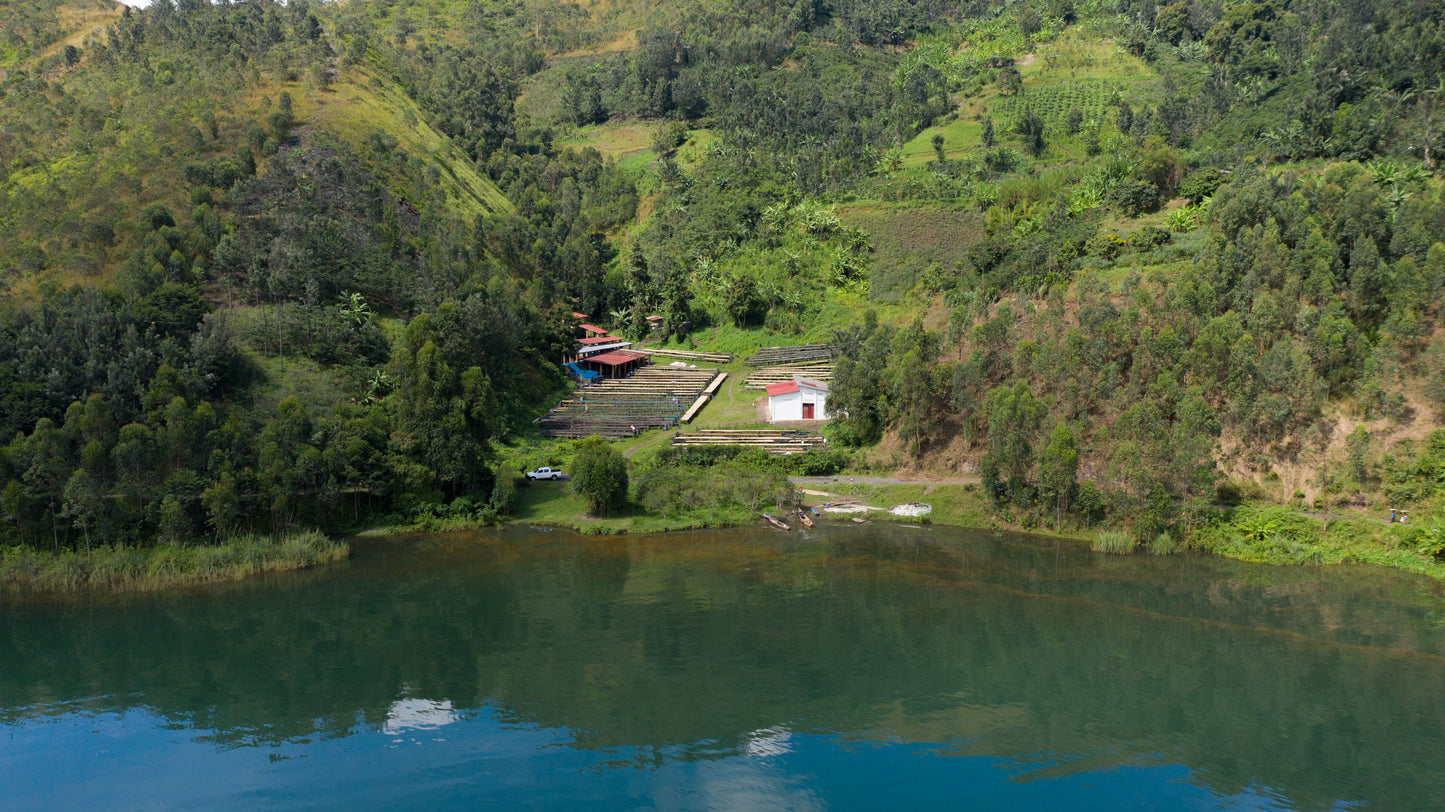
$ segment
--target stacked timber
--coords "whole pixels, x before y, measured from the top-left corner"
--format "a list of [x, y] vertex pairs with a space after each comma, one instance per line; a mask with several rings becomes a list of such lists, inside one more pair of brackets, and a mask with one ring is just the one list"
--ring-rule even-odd
[[752, 366], [771, 366], [794, 365], [810, 361], [826, 361], [833, 357], [833, 347], [825, 344], [807, 344], [791, 346], [781, 346], [761, 348], [752, 356], [746, 359], [745, 363]]
[[718, 375], [718, 370], [661, 366], [645, 366], [626, 378], [602, 380], [563, 399], [545, 416], [537, 421], [542, 434], [548, 437], [577, 438], [594, 435], [611, 439], [632, 436], [650, 428], [670, 428], [676, 426], [684, 413], [696, 404]]
[[703, 429], [696, 432], [678, 433], [672, 439], [671, 444], [676, 447], [690, 447], [714, 445], [736, 445], [760, 448], [770, 454], [777, 455], [803, 453], [811, 449], [826, 447], [826, 442], [822, 435], [814, 432], [791, 430], [775, 430], [769, 429], [749, 430]]
[[642, 352], [654, 356], [680, 359], [693, 363], [704, 363], [721, 364], [730, 363], [734, 360], [731, 354], [669, 349], [636, 348], [635, 351]]
[[748, 374], [743, 383], [743, 389], [762, 390], [773, 384], [792, 381], [795, 375], [823, 382], [830, 382], [833, 375], [833, 364], [820, 360], [817, 364], [767, 367], [758, 369]]

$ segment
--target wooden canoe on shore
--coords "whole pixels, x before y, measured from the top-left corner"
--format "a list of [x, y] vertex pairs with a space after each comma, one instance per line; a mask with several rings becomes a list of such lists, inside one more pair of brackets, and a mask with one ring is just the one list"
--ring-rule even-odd
[[764, 520], [776, 528], [785, 531], [789, 531], [791, 526], [766, 513], [761, 515]]
[[812, 518], [808, 516], [806, 512], [802, 510], [800, 510], [798, 515], [800, 520], [804, 527], [809, 528], [814, 527], [814, 522]]

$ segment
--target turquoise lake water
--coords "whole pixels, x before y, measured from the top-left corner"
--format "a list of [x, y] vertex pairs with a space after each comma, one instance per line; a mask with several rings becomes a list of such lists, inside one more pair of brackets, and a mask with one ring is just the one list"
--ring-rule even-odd
[[870, 525], [822, 528], [805, 536], [760, 529], [603, 538], [517, 528], [475, 535], [356, 540], [353, 560], [333, 567], [176, 594], [0, 604], [0, 808], [409, 808], [474, 806], [570, 809], [1434, 809], [1445, 799], [1445, 588], [1426, 579], [1366, 568], [1274, 569], [1199, 556], [1107, 558], [1070, 542], [943, 528]]

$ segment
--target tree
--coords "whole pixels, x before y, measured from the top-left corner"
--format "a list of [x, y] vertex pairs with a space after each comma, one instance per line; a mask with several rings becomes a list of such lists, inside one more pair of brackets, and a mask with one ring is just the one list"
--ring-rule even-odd
[[998, 81], [1000, 92], [1005, 95], [1013, 95], [1023, 92], [1023, 87], [1021, 74], [1015, 66], [1011, 64], [1005, 66], [999, 70]]
[[1072, 429], [1067, 422], [1059, 422], [1054, 428], [1049, 442], [1040, 457], [1040, 479], [1044, 495], [1054, 502], [1056, 513], [1055, 528], [1059, 527], [1063, 513], [1067, 511], [1068, 501], [1076, 483], [1075, 479], [1078, 465], [1078, 454]]
[[73, 525], [81, 529], [84, 535], [88, 555], [91, 547], [89, 532], [103, 508], [102, 498], [99, 485], [85, 468], [76, 470], [65, 485], [63, 496], [64, 500], [61, 515], [71, 519]]
[[1357, 488], [1362, 490], [1368, 478], [1368, 471], [1367, 456], [1371, 439], [1370, 432], [1362, 425], [1358, 425], [1346, 438], [1347, 453], [1350, 473], [1357, 484]]
[[931, 144], [937, 158], [937, 162], [941, 165], [946, 161], [945, 151], [945, 137], [940, 133], [935, 133], [931, 139]]
[[1038, 14], [1032, 7], [1026, 6], [1018, 13], [1017, 22], [1019, 30], [1025, 39], [1030, 39], [1042, 29], [1042, 24]]
[[1028, 476], [1034, 463], [1034, 446], [1041, 422], [1046, 413], [1044, 405], [1034, 398], [1026, 381], [1019, 380], [1013, 387], [1002, 385], [990, 390], [985, 399], [985, 410], [988, 415], [988, 451], [985, 458], [985, 470], [994, 472], [997, 487], [1003, 487], [1016, 504], [1022, 502], [1028, 486]]
[[588, 500], [589, 513], [599, 516], [606, 516], [626, 503], [629, 485], [626, 461], [614, 447], [596, 435], [583, 441], [581, 449], [574, 459], [572, 477], [574, 490]]
[[47, 506], [51, 519], [54, 547], [59, 548], [58, 525], [58, 512], [70, 474], [67, 469], [65, 439], [49, 418], [43, 418], [37, 422], [34, 430], [24, 445], [24, 457], [22, 461], [21, 478], [31, 489], [37, 501], [43, 501]]
[[1042, 119], [1030, 110], [1026, 108], [1017, 126], [1017, 131], [1022, 138], [1025, 147], [1033, 157], [1038, 158], [1046, 149], [1045, 132], [1045, 125]]
[[207, 524], [219, 538], [235, 528], [239, 520], [241, 506], [235, 477], [227, 470], [221, 474], [212, 485], [205, 489], [199, 498], [206, 512]]

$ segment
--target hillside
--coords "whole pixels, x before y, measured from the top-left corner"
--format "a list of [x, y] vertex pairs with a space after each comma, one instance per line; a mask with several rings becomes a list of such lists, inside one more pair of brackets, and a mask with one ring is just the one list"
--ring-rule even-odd
[[[855, 449], [854, 464], [980, 476], [990, 509], [1004, 523], [1074, 532], [1103, 522], [1145, 540], [1208, 544], [1220, 499], [1320, 511], [1406, 505], [1445, 527], [1435, 472], [1445, 456], [1445, 207], [1436, 165], [1445, 141], [1442, 22], [1421, 4], [1288, 3], [864, 2], [511, 4], [441, 0], [156, 5], [139, 12], [98, 1], [8, 4], [0, 61], [0, 280], [0, 411], [8, 438], [0, 469], [15, 542], [62, 547], [93, 541], [208, 538], [300, 524], [333, 528], [438, 511], [487, 518], [506, 510], [511, 475], [496, 448], [542, 447], [530, 424], [568, 384], [557, 367], [577, 313], [639, 338], [655, 313], [668, 344], [745, 353], [756, 347], [827, 340], [839, 347], [832, 440]], [[1441, 550], [1427, 523], [1390, 543], [1426, 562]], [[1271, 531], [1254, 540], [1311, 545]]]

